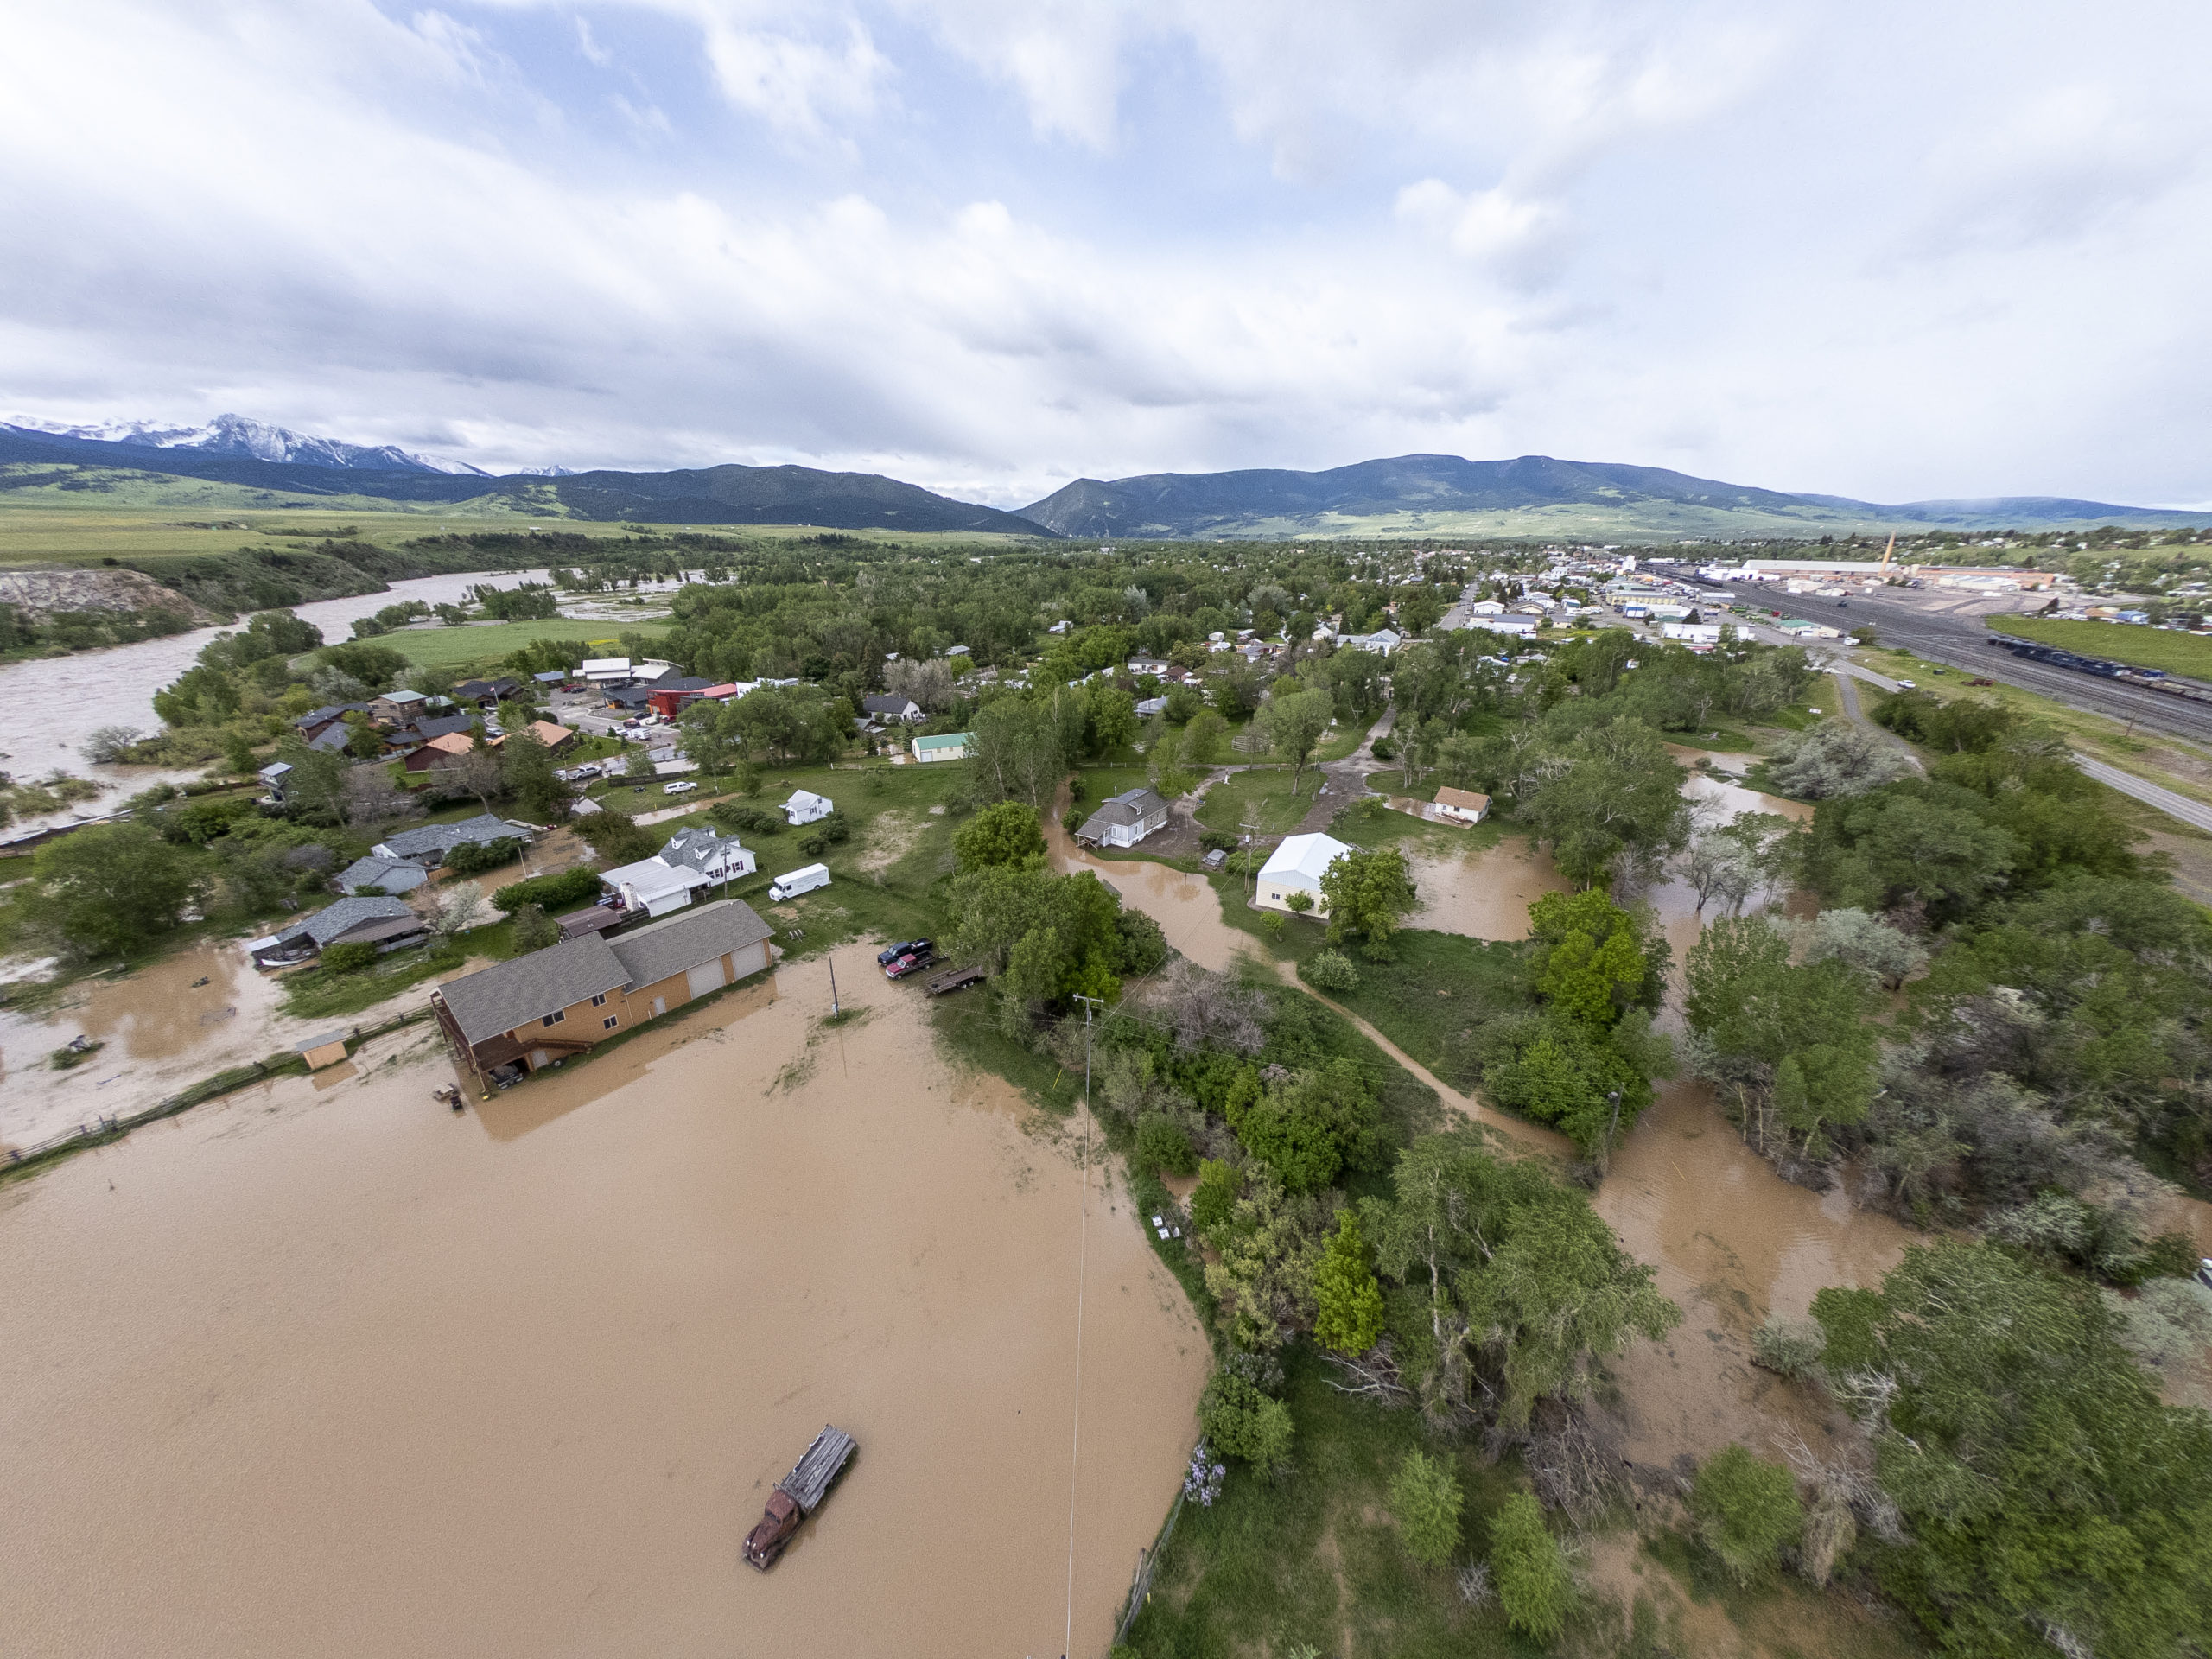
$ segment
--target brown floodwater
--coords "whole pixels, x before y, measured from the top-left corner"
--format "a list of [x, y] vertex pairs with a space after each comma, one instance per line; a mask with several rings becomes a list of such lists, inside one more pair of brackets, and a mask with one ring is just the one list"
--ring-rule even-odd
[[[1046, 815], [1044, 825], [1053, 866], [1066, 873], [1090, 871], [1122, 894], [1123, 899], [1158, 921], [1171, 947], [1211, 972], [1225, 972], [1238, 957], [1266, 962], [1255, 939], [1224, 923], [1219, 899], [1207, 880], [1154, 861], [1100, 859], [1082, 848], [1059, 824], [1056, 815]], [[1055, 814], [1065, 808], [1065, 800], [1056, 804]]]
[[[826, 969], [800, 963], [613, 1053], [455, 1116], [429, 1098], [448, 1069], [419, 1027], [376, 1042], [334, 1086], [288, 1078], [153, 1127], [0, 1193], [11, 1330], [0, 1364], [0, 1557], [10, 1565], [10, 1651], [30, 1654], [1062, 1654], [1067, 1648], [1072, 1487], [1074, 1652], [1101, 1653], [1135, 1563], [1175, 1492], [1210, 1356], [1203, 1332], [1102, 1166], [1084, 1179], [1071, 1134], [994, 1078], [957, 1074], [938, 1058], [913, 991], [878, 986], [862, 1018], [828, 1029]], [[826, 1421], [855, 1433], [861, 1449], [840, 1486], [772, 1573], [754, 1573], [737, 1553], [770, 1488]]]
[[1573, 883], [1559, 874], [1549, 855], [1535, 849], [1529, 836], [1510, 834], [1487, 848], [1454, 851], [1422, 849], [1408, 861], [1421, 906], [1407, 925], [1497, 940], [1520, 940], [1529, 936], [1528, 907], [1547, 893], [1572, 891]]

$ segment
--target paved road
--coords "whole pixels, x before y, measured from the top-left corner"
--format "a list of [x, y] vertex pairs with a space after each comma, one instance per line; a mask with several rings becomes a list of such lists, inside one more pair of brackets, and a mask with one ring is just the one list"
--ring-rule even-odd
[[2147, 781], [2075, 751], [2074, 758], [2082, 771], [2093, 779], [2206, 833], [2212, 833], [2212, 809], [2178, 793]]
[[1847, 627], [1869, 622], [1878, 630], [1883, 644], [1903, 646], [1928, 659], [1975, 674], [1996, 677], [2087, 711], [2198, 741], [2212, 741], [2212, 705], [2201, 705], [2092, 676], [2018, 658], [1995, 643], [1978, 615], [1930, 612], [1909, 601], [1853, 596], [1848, 610], [1833, 618], [1827, 614], [1834, 601], [1780, 594], [1769, 584], [1730, 584], [1730, 590], [1740, 600], [1789, 610], [1793, 602], [1806, 608], [1802, 613]]

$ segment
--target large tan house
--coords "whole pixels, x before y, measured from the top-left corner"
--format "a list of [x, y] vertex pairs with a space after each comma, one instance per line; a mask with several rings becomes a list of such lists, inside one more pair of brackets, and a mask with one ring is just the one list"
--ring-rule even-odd
[[460, 977], [432, 992], [432, 1007], [457, 1058], [486, 1087], [551, 1065], [771, 965], [770, 927], [743, 902], [722, 899], [615, 938], [586, 935]]

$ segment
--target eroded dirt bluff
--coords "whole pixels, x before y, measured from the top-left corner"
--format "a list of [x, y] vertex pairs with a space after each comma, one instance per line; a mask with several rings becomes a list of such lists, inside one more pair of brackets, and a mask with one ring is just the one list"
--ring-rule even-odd
[[[846, 990], [867, 1012], [827, 1028], [828, 973], [818, 961], [794, 963], [603, 1055], [454, 1116], [429, 1095], [451, 1072], [425, 1044], [322, 1090], [292, 1078], [198, 1109], [0, 1192], [0, 1254], [10, 1264], [10, 1338], [0, 1350], [0, 1545], [11, 1575], [7, 1651], [31, 1655], [645, 1654], [1034, 1655], [1103, 1652], [1136, 1558], [1176, 1491], [1211, 1355], [1204, 1333], [1103, 1166], [1090, 1167], [1086, 1225], [1079, 1139], [993, 1077], [957, 1073], [937, 1056], [918, 987]], [[772, 1573], [756, 1574], [738, 1556], [769, 1489], [826, 1421], [854, 1433], [861, 1449], [837, 1489]], [[1080, 1459], [1074, 1459], [1078, 1287], [1084, 1292]]]
[[170, 610], [201, 625], [222, 620], [180, 593], [136, 570], [110, 567], [35, 566], [0, 569], [0, 604], [14, 605], [30, 621], [44, 621], [59, 613]]

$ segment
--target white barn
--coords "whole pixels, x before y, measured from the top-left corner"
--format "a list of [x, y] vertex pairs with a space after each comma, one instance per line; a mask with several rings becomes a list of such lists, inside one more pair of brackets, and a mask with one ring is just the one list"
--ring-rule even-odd
[[1275, 849], [1257, 876], [1255, 903], [1262, 907], [1293, 912], [1294, 906], [1287, 901], [1292, 893], [1303, 893], [1313, 900], [1308, 914], [1324, 916], [1328, 906], [1321, 887], [1322, 876], [1337, 859], [1351, 854], [1355, 849], [1324, 832], [1287, 836]]

